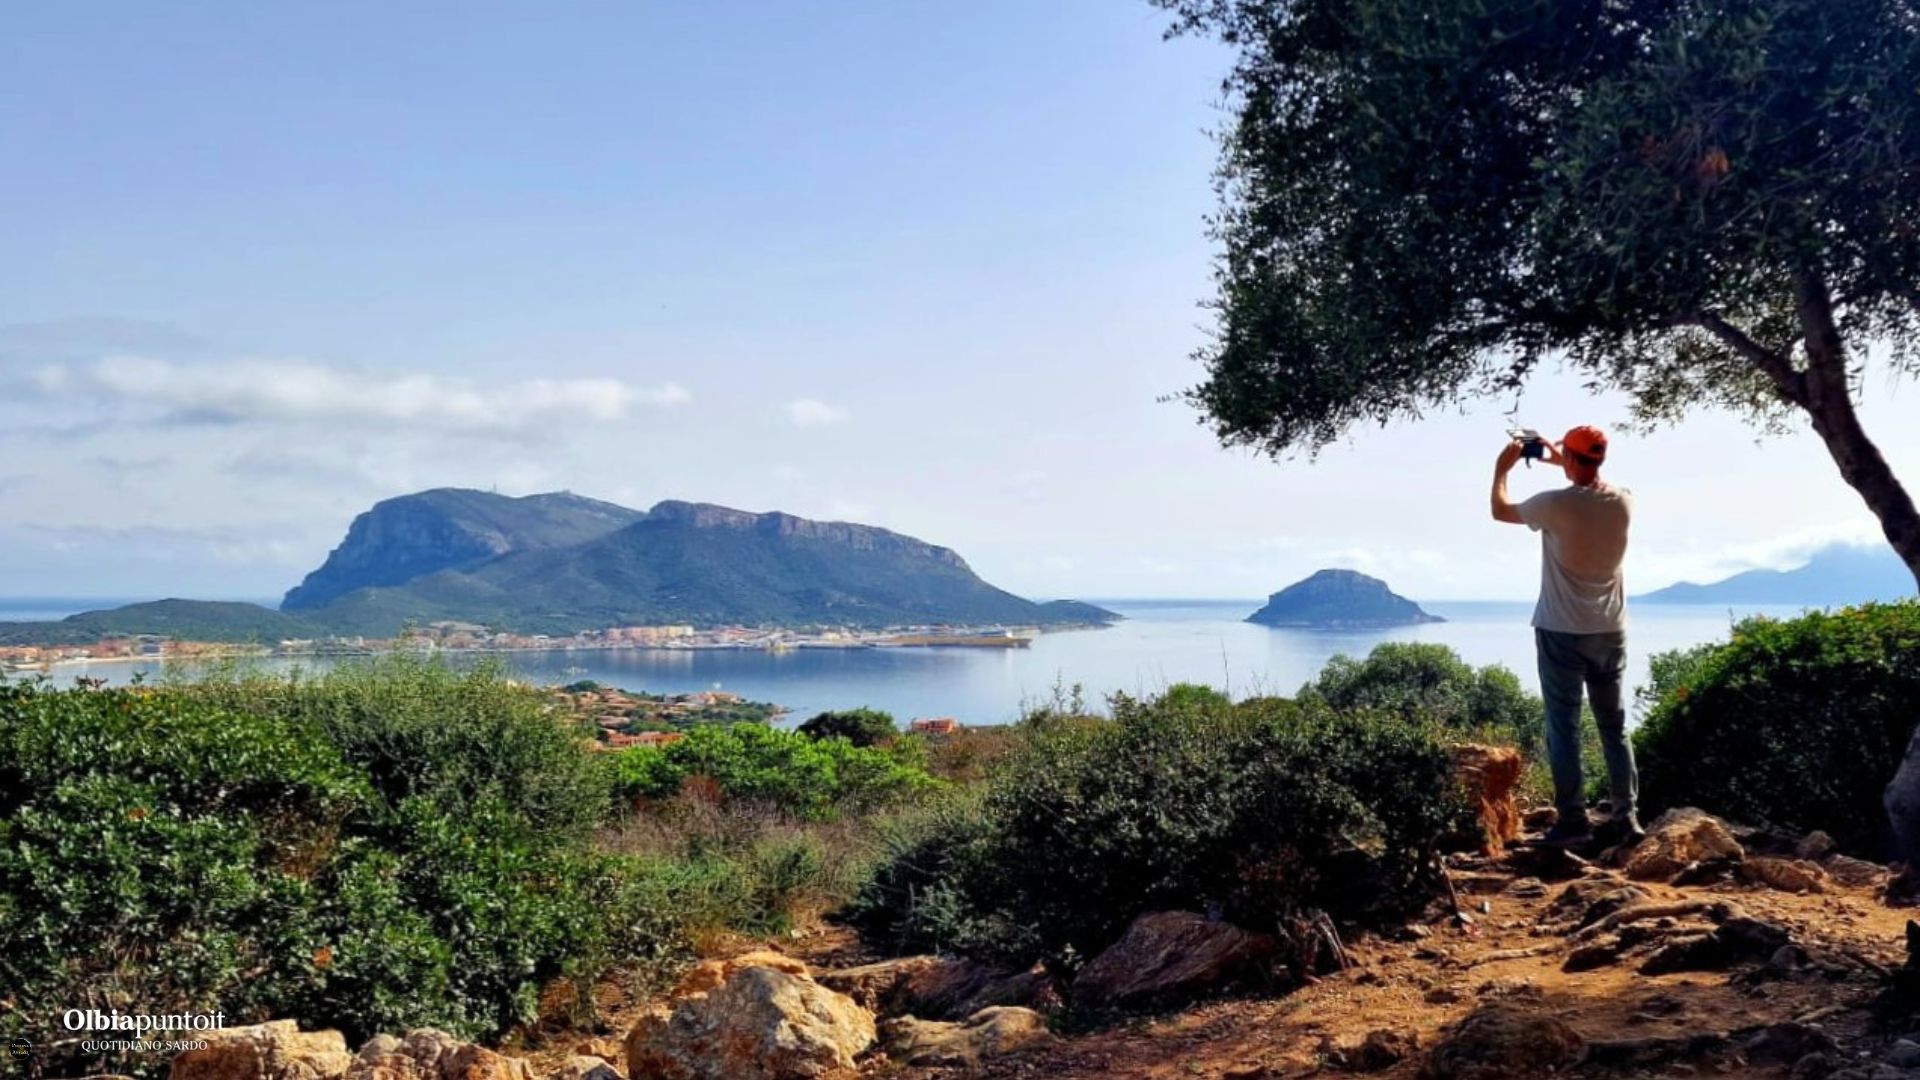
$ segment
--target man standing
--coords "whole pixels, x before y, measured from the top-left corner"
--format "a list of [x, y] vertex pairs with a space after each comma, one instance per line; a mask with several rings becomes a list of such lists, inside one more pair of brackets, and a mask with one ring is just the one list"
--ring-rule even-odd
[[1583, 685], [1592, 706], [1608, 769], [1611, 793], [1611, 815], [1600, 831], [1608, 842], [1638, 839], [1643, 834], [1636, 815], [1637, 775], [1626, 732], [1622, 685], [1625, 662], [1626, 609], [1622, 570], [1634, 500], [1627, 489], [1602, 482], [1599, 473], [1607, 452], [1607, 437], [1598, 427], [1574, 427], [1559, 444], [1543, 441], [1539, 457], [1563, 469], [1570, 486], [1539, 493], [1515, 505], [1507, 495], [1508, 474], [1526, 450], [1521, 440], [1510, 443], [1498, 457], [1491, 495], [1492, 516], [1499, 521], [1525, 525], [1542, 534], [1542, 585], [1533, 618], [1546, 717], [1546, 739], [1559, 817], [1547, 836], [1548, 843], [1577, 845], [1594, 837], [1584, 806], [1580, 727]]

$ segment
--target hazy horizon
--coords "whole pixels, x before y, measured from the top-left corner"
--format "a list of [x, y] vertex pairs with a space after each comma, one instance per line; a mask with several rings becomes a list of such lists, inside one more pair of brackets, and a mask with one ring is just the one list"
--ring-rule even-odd
[[[1086, 0], [909, 11], [874, 0], [836, 0], [806, 7], [728, 1], [686, 9], [601, 5], [175, 9], [128, 3], [24, 9], [0, 49], [1, 182], [17, 257], [0, 266], [0, 595], [276, 597], [325, 559], [354, 515], [380, 499], [432, 486], [568, 491], [642, 507], [671, 498], [866, 522], [954, 548], [989, 582], [1024, 596], [1261, 597], [1324, 566], [1359, 568], [1417, 599], [1525, 600], [1536, 588], [1537, 537], [1487, 519], [1486, 486], [1507, 426], [1619, 425], [1627, 405], [1548, 369], [1521, 394], [1353, 435], [1315, 460], [1279, 464], [1219, 447], [1188, 405], [1161, 400], [1195, 383], [1209, 316], [1214, 105], [1228, 55], [1209, 41], [1161, 39], [1166, 19], [1146, 5]], [[1633, 592], [1791, 563], [1822, 542], [1879, 535], [1815, 437], [1803, 430], [1767, 440], [1722, 414], [1642, 437], [1619, 430], [1607, 474], [1640, 499], [1626, 577]], [[1870, 374], [1862, 420], [1898, 474], [1920, 478], [1920, 426], [1903, 422], [1896, 389]], [[1538, 469], [1515, 472], [1518, 496], [1553, 481]]]

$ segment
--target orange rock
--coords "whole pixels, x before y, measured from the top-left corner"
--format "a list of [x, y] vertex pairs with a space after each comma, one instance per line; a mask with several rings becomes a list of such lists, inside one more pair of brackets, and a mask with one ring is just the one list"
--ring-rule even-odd
[[1521, 819], [1513, 794], [1524, 769], [1524, 760], [1517, 749], [1462, 743], [1448, 749], [1455, 775], [1475, 803], [1483, 834], [1483, 852], [1490, 855], [1499, 854], [1508, 842], [1518, 839], [1521, 834]]
[[677, 999], [697, 994], [707, 993], [729, 982], [740, 971], [754, 967], [768, 968], [801, 978], [810, 978], [809, 970], [803, 962], [771, 950], [756, 950], [732, 958], [703, 960], [688, 971], [676, 986], [671, 997]]

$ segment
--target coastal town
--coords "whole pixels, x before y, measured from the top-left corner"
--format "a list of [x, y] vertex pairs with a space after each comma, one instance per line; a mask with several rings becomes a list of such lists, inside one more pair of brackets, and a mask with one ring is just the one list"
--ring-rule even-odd
[[199, 661], [229, 658], [295, 658], [369, 655], [400, 650], [475, 654], [642, 649], [681, 650], [758, 650], [904, 648], [1023, 648], [1030, 645], [1036, 628], [912, 626], [873, 630], [846, 628], [793, 629], [738, 626], [699, 628], [689, 625], [622, 626], [561, 636], [513, 633], [470, 622], [440, 621], [413, 627], [393, 639], [356, 636], [287, 639], [269, 643], [200, 642], [156, 634], [108, 635], [84, 644], [0, 644], [0, 673], [52, 673], [56, 667], [80, 666], [93, 661]]

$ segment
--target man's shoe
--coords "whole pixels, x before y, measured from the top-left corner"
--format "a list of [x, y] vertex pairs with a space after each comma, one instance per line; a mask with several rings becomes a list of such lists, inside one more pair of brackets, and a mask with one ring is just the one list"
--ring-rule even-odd
[[1610, 816], [1598, 829], [1596, 835], [1608, 847], [1624, 844], [1634, 844], [1645, 838], [1646, 834], [1634, 811]]
[[1583, 814], [1580, 819], [1559, 821], [1548, 830], [1541, 842], [1546, 845], [1567, 847], [1583, 845], [1593, 839], [1593, 833]]

